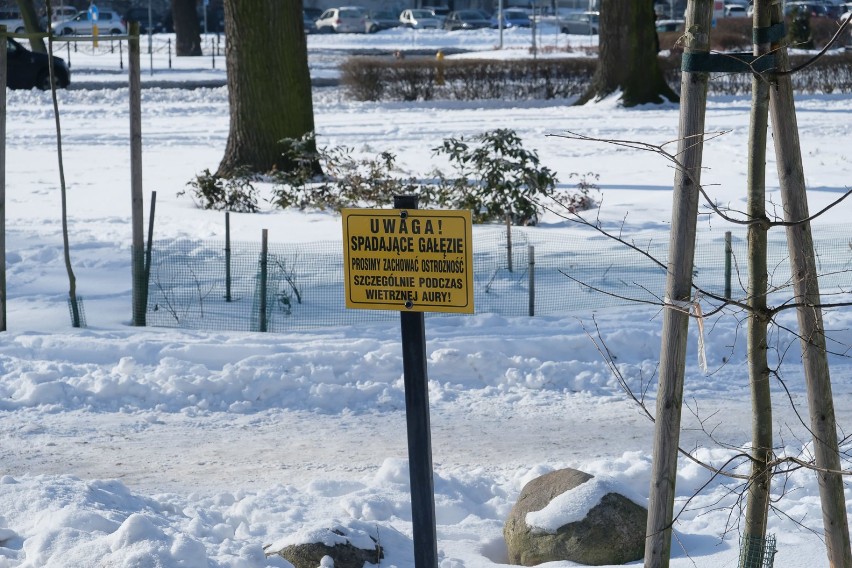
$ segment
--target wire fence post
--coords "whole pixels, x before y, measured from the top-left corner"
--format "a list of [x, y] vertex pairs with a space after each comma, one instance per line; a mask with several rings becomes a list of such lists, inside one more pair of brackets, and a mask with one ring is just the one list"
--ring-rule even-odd
[[[7, 331], [7, 302], [6, 295], [7, 291], [6, 276], [6, 223], [5, 219], [6, 197], [5, 181], [6, 161], [6, 108], [7, 101], [6, 96], [8, 51], [4, 50], [0, 55], [0, 107], [2, 111], [0, 115], [0, 331]], [[0, 40], [3, 44], [7, 43], [6, 26], [0, 26]]]
[[507, 260], [508, 272], [513, 272], [512, 240], [511, 231], [511, 216], [508, 212], [505, 217], [506, 225], [507, 245]]
[[225, 298], [226, 302], [232, 302], [231, 291], [231, 286], [232, 282], [231, 277], [231, 250], [230, 227], [230, 221], [229, 212], [225, 211], [225, 283], [226, 289]]
[[725, 236], [725, 290], [724, 295], [726, 299], [730, 300], [732, 292], [731, 288], [732, 268], [732, 234], [730, 231], [726, 231]]
[[168, 68], [172, 70], [172, 55], [171, 38], [168, 38], [167, 42], [168, 64]]
[[529, 286], [528, 284], [529, 292], [529, 304], [528, 313], [530, 317], [534, 317], [535, 313], [535, 259], [534, 246], [529, 244], [528, 249], [528, 266]]
[[262, 229], [262, 244], [260, 265], [259, 318], [259, 331], [263, 332], [267, 332], [267, 273], [268, 251], [268, 229]]
[[142, 302], [147, 314], [147, 307], [148, 303], [152, 253], [152, 249], [156, 202], [156, 191], [152, 191], [149, 217], [148, 236], [145, 260], [144, 270], [143, 297]]

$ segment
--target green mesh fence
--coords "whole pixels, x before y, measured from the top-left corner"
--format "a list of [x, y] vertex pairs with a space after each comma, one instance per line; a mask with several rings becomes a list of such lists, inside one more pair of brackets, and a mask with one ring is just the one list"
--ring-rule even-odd
[[[324, 242], [285, 244], [270, 243], [266, 265], [265, 302], [261, 298], [262, 280], [261, 243], [232, 243], [228, 252], [224, 242], [182, 240], [154, 241], [149, 276], [146, 325], [193, 329], [273, 332], [386, 320], [399, 317], [396, 311], [345, 309], [341, 242]], [[565, 232], [536, 228], [511, 228], [511, 248], [505, 227], [477, 226], [473, 237], [474, 297], [476, 313], [493, 313], [508, 316], [529, 316], [530, 296], [530, 247], [534, 248], [534, 315], [554, 315], [648, 302], [660, 305], [665, 292], [666, 270], [643, 254], [590, 229]], [[847, 228], [819, 226], [813, 233], [821, 288], [827, 302], [834, 293], [852, 291], [852, 248]], [[713, 294], [725, 294], [725, 231], [702, 229], [697, 237], [693, 282]], [[791, 295], [789, 261], [784, 230], [770, 232], [769, 248], [770, 286]], [[745, 270], [747, 246], [745, 229], [732, 232], [731, 280], [732, 298], [744, 298], [748, 277]], [[649, 255], [665, 263], [669, 233], [659, 231], [633, 234], [622, 238]], [[426, 313], [429, 318], [448, 314]]]
[[772, 568], [774, 565], [774, 559], [776, 552], [776, 540], [774, 535], [768, 535], [764, 538], [754, 536], [742, 535], [740, 539], [740, 554], [738, 568]]

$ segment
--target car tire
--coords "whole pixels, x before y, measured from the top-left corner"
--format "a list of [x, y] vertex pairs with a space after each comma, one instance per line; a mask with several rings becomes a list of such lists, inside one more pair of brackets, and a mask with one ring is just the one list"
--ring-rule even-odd
[[67, 35], [71, 35], [73, 34], [73, 30], [70, 28], [67, 27], [63, 29], [59, 35], [63, 35], [63, 36]]
[[25, 33], [26, 31], [25, 27], [19, 27], [15, 29], [15, 33]]
[[39, 71], [36, 77], [34, 85], [37, 89], [44, 91], [50, 90], [51, 86], [49, 73], [49, 69], [43, 69]]
[[111, 29], [109, 33], [111, 35], [120, 35], [122, 34], [122, 30], [115, 28], [116, 29]]
[[368, 33], [375, 33], [379, 31], [379, 29], [377, 25], [373, 25], [368, 29]]

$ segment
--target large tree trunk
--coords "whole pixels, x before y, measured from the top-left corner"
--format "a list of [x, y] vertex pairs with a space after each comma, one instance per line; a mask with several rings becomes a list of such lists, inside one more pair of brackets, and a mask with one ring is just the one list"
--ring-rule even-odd
[[623, 106], [631, 106], [648, 103], [662, 103], [666, 99], [674, 102], [678, 101], [678, 96], [665, 81], [658, 59], [658, 39], [656, 33], [653, 0], [600, 0], [599, 40], [599, 60], [597, 69], [589, 89], [577, 103], [584, 104], [591, 100], [598, 100], [620, 91]]
[[283, 161], [281, 140], [287, 138], [299, 138], [314, 131], [310, 76], [307, 61], [307, 44], [301, 19], [302, 1], [260, 0], [226, 0], [224, 4], [225, 12], [225, 32], [227, 37], [226, 58], [230, 113], [230, 130], [225, 152], [217, 173], [221, 177], [231, 177], [237, 168], [243, 167], [255, 172], [265, 172], [288, 169], [293, 166]]
[[[27, 32], [32, 34], [40, 32], [38, 16], [33, 0], [16, 0], [25, 25]], [[47, 53], [47, 50], [43, 38], [29, 38], [30, 46], [34, 52]]]
[[196, 10], [196, 0], [172, 0], [172, 14], [174, 30], [176, 35], [176, 56], [198, 56], [202, 55], [201, 49], [200, 28], [198, 17]]

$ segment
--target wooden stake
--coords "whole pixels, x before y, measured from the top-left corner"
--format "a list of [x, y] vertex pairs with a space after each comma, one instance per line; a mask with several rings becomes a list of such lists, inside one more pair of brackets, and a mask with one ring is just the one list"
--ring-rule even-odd
[[[684, 374], [687, 343], [699, 191], [708, 78], [708, 73], [682, 72], [678, 153], [684, 167], [675, 173], [666, 293], [661, 348], [659, 388], [657, 398], [654, 447], [645, 548], [645, 568], [664, 568], [669, 565], [671, 542], [671, 529], [674, 502]], [[714, 0], [689, 0], [686, 17], [687, 41], [684, 55], [709, 52], [709, 40]]]
[[[814, 442], [814, 451], [823, 516], [828, 565], [834, 568], [852, 568], [852, 557], [842, 476], [836, 472], [841, 470], [834, 410], [822, 315], [817, 271], [810, 223], [801, 221], [809, 217], [806, 189], [791, 80], [790, 75], [780, 75], [770, 92], [769, 113], [774, 135], [775, 150], [785, 221], [797, 223], [786, 228], [795, 300], [799, 305], [797, 312], [810, 415], [810, 425]], [[776, 53], [779, 69], [790, 69], [786, 46], [780, 46]], [[773, 23], [784, 22], [781, 4], [774, 4], [771, 13]]]

